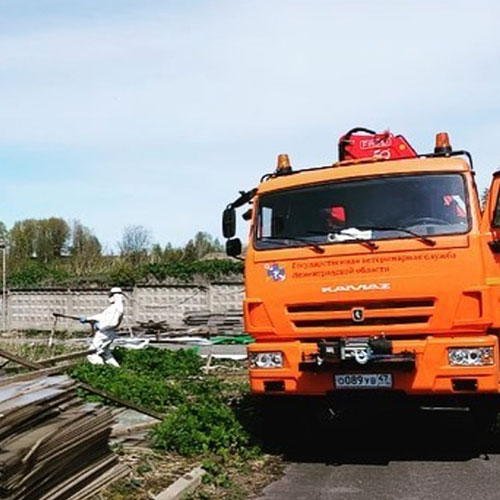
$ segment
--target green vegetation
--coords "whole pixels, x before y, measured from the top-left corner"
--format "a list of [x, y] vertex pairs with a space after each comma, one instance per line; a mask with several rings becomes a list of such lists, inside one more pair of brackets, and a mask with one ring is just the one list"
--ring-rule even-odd
[[[155, 411], [164, 412], [168, 407], [179, 404], [185, 399], [184, 394], [177, 385], [167, 383], [152, 376], [132, 372], [128, 370], [121, 370], [108, 366], [98, 366], [85, 363], [80, 365], [72, 371], [71, 375], [82, 381], [90, 384], [97, 389], [105, 390], [124, 400], [141, 405]], [[98, 396], [92, 395], [86, 399], [106, 403]]]
[[[70, 373], [73, 377], [89, 384], [98, 389], [105, 390], [120, 398], [140, 405], [155, 411], [164, 412], [169, 408], [180, 404], [186, 401], [188, 393], [179, 382], [180, 377], [200, 374], [202, 360], [194, 350], [179, 351], [175, 352], [151, 348], [140, 350], [129, 350], [117, 348], [114, 353], [122, 368], [118, 370], [112, 366], [92, 365], [86, 362], [79, 363]], [[100, 397], [88, 394], [87, 399], [106, 403]]]
[[141, 283], [159, 283], [167, 281], [213, 280], [241, 274], [243, 269], [242, 263], [218, 258], [223, 251], [222, 244], [207, 233], [199, 232], [182, 247], [174, 247], [169, 243], [163, 246], [158, 243], [153, 244], [150, 232], [142, 226], [126, 226], [121, 239], [117, 244], [119, 251], [118, 255], [103, 252], [101, 243], [91, 230], [76, 220], [70, 224], [63, 219], [53, 217], [48, 219], [28, 219], [16, 222], [9, 231], [0, 221], [0, 240], [7, 244], [7, 281], [9, 287], [26, 288], [44, 286], [131, 286]]
[[167, 416], [152, 432], [153, 441], [156, 447], [170, 451], [174, 451], [185, 456], [203, 455], [209, 453], [219, 454], [232, 453], [246, 453], [249, 445], [249, 437], [238, 420], [233, 408], [219, 396], [209, 392], [197, 399], [196, 404], [192, 402], [182, 404]]
[[160, 283], [170, 278], [176, 281], [193, 281], [198, 278], [209, 280], [221, 279], [233, 276], [240, 276], [243, 272], [243, 262], [224, 260], [209, 260], [190, 262], [177, 262], [153, 264], [149, 263], [133, 265], [118, 259], [109, 263], [108, 268], [85, 276], [80, 276], [75, 273], [63, 263], [56, 263], [49, 265], [33, 262], [29, 262], [8, 274], [8, 286], [16, 288], [46, 286], [134, 286], [135, 284]]
[[[165, 413], [166, 417], [152, 432], [151, 436], [155, 447], [162, 450], [175, 452], [185, 456], [219, 454], [238, 454], [247, 453], [250, 446], [250, 437], [238, 419], [238, 404], [245, 390], [241, 385], [219, 380], [213, 376], [203, 375], [202, 371], [203, 361], [194, 350], [185, 350], [173, 351], [150, 348], [139, 350], [128, 350], [117, 348], [114, 353], [121, 365], [120, 369], [107, 366], [91, 365], [86, 362], [81, 363], [70, 372], [72, 376], [99, 389], [107, 391], [118, 397], [143, 406], [154, 411]], [[101, 401], [94, 395], [84, 395], [88, 400]]]
[[123, 369], [132, 371], [141, 374], [147, 374], [158, 379], [163, 380], [169, 377], [176, 379], [188, 376], [192, 376], [201, 375], [201, 369], [204, 364], [203, 360], [197, 353], [195, 349], [188, 349], [175, 351], [171, 351], [164, 349], [147, 348], [138, 350], [129, 350], [119, 347], [114, 350], [114, 355]]

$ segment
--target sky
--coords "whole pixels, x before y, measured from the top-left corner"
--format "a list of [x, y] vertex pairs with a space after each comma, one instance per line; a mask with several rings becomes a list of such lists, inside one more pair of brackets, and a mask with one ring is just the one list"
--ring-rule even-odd
[[[489, 186], [492, 172], [500, 166], [500, 3], [496, 0], [446, 1], [374, 0], [212, 0], [0, 0], [0, 217], [9, 227], [18, 219], [56, 216], [79, 220], [93, 230], [108, 249], [114, 249], [126, 225], [145, 225], [158, 243], [182, 245], [198, 231], [207, 231], [220, 238], [221, 212], [240, 190], [254, 188], [262, 175], [275, 169], [277, 153], [289, 153], [295, 169], [335, 162], [337, 139], [355, 125], [404, 134], [419, 152], [431, 152], [436, 131], [448, 131], [454, 148], [469, 150], [474, 156], [479, 188]], [[239, 218], [240, 235], [246, 224]]]

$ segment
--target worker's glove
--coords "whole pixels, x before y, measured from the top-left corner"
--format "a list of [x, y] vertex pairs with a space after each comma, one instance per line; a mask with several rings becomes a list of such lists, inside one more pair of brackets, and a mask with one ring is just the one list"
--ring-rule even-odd
[[87, 318], [85, 317], [80, 317], [79, 321], [83, 324], [87, 322]]

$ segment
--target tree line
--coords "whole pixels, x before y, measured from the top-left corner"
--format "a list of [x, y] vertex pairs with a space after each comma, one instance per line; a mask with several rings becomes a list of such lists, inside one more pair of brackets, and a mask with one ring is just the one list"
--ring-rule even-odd
[[9, 230], [0, 221], [0, 240], [4, 243], [7, 254], [7, 276], [9, 287], [101, 285], [106, 286], [111, 284], [129, 286], [143, 282], [163, 282], [169, 278], [174, 280], [213, 279], [242, 272], [242, 264], [221, 258], [223, 247], [219, 240], [204, 232], [198, 232], [183, 246], [176, 247], [169, 243], [163, 245], [154, 242], [151, 232], [143, 226], [131, 225], [124, 228], [122, 236], [117, 245], [118, 253], [106, 249], [92, 230], [79, 221], [69, 221], [56, 217], [42, 219], [27, 219], [16, 222]]

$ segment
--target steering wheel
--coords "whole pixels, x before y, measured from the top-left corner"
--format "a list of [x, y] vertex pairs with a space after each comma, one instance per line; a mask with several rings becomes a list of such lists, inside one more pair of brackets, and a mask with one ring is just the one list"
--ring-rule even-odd
[[450, 224], [450, 222], [443, 219], [432, 217], [420, 217], [413, 219], [407, 223], [405, 221], [405, 226], [414, 226], [424, 224], [448, 225]]

